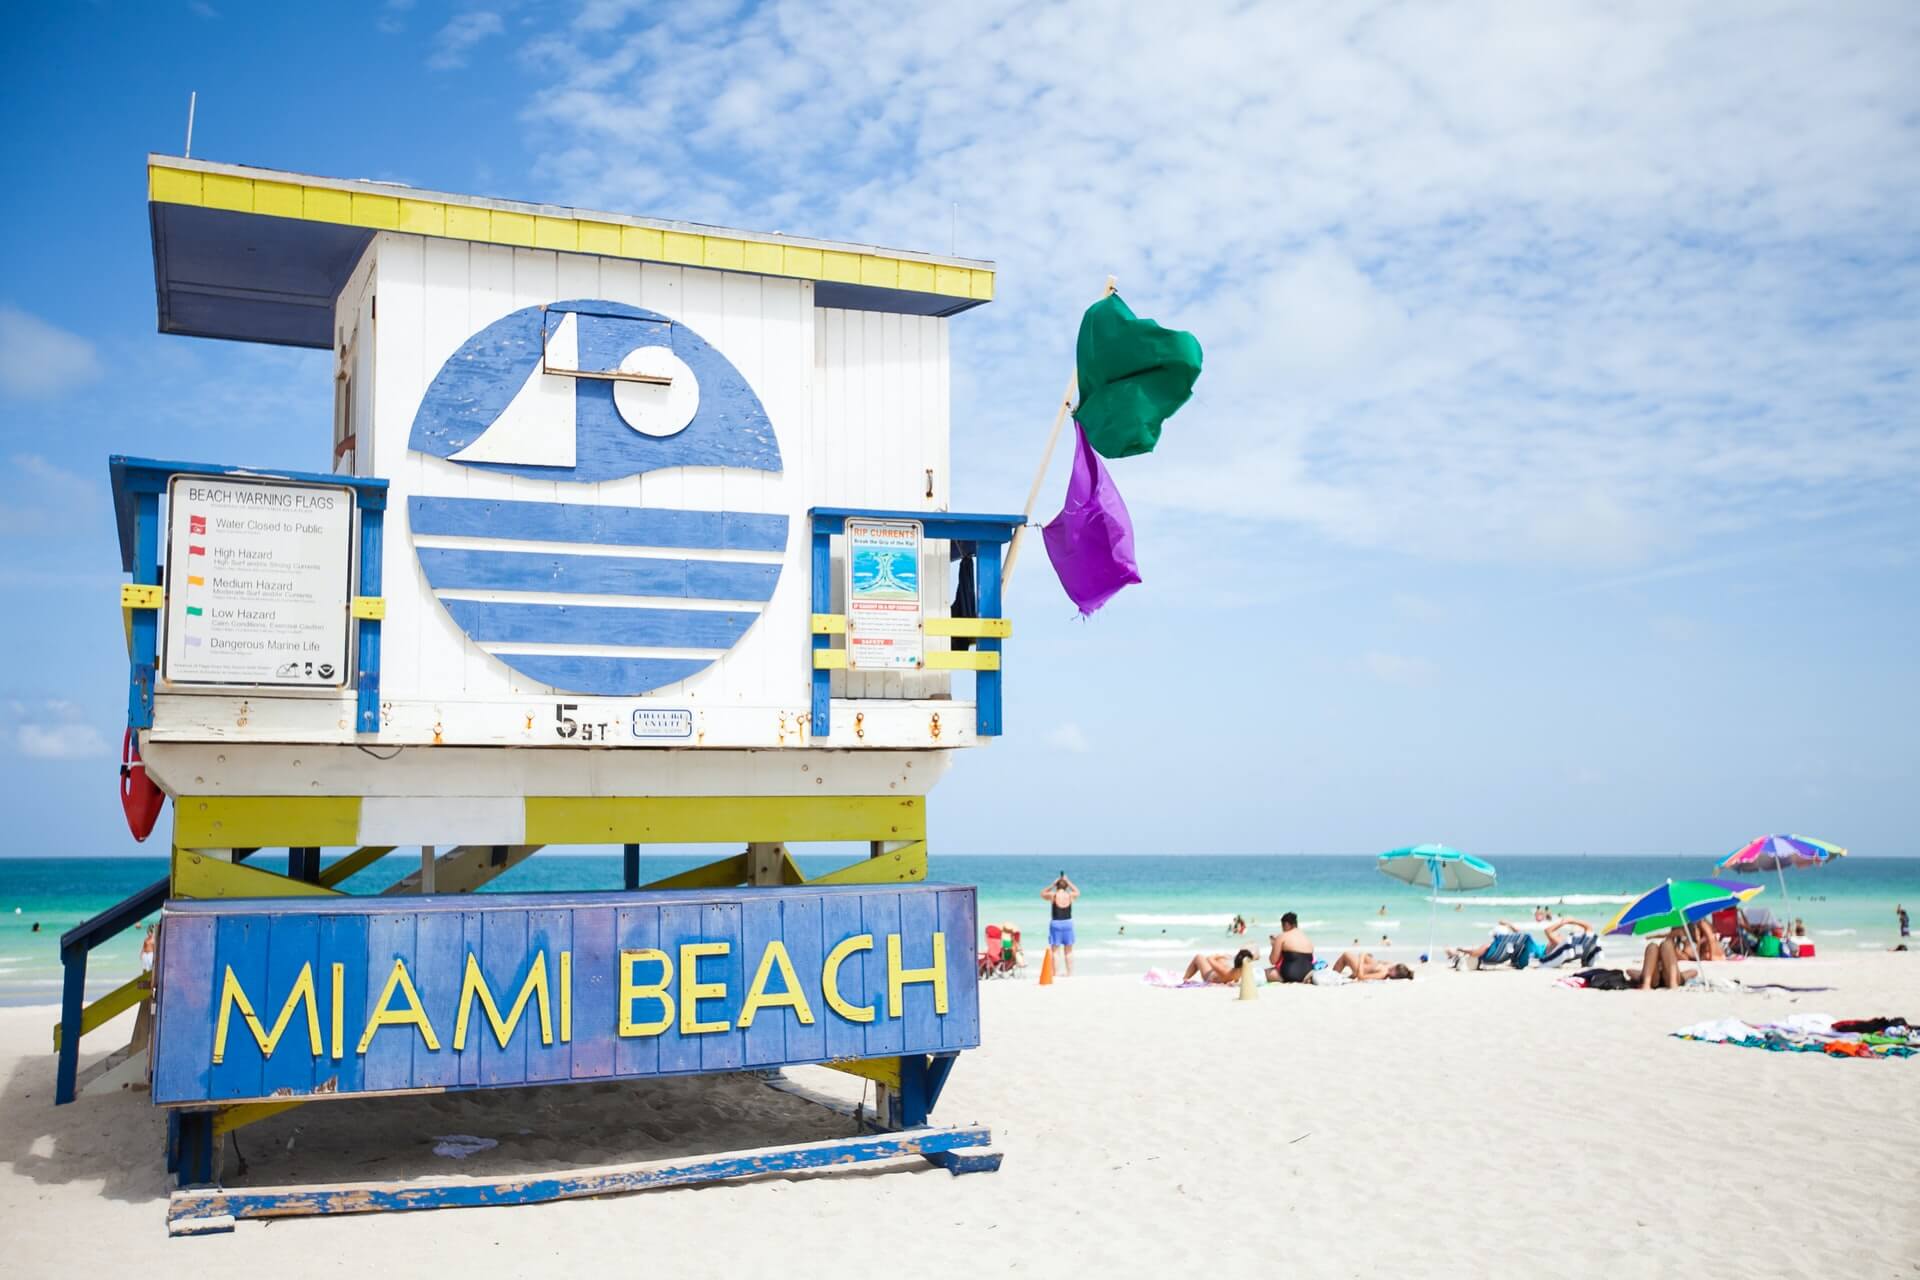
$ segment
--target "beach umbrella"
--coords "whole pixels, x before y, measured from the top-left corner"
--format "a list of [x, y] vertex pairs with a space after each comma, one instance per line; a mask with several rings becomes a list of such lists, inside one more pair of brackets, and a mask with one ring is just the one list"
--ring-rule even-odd
[[1495, 867], [1484, 860], [1441, 844], [1422, 844], [1393, 850], [1379, 855], [1377, 865], [1384, 874], [1413, 885], [1431, 887], [1429, 943], [1426, 954], [1432, 956], [1438, 895], [1441, 890], [1476, 890], [1492, 886], [1496, 879]]
[[[1762, 891], [1762, 887], [1735, 880], [1668, 881], [1644, 893], [1627, 905], [1602, 929], [1602, 933], [1642, 935], [1666, 929], [1681, 928], [1731, 906], [1736, 906]], [[1700, 959], [1696, 944], [1695, 959]]]
[[1785, 867], [1807, 868], [1825, 865], [1837, 858], [1846, 856], [1846, 848], [1813, 838], [1789, 834], [1774, 834], [1751, 840], [1719, 861], [1716, 870], [1749, 873], [1775, 870], [1779, 878], [1784, 912], [1789, 911], [1786, 901], [1788, 897], [1784, 873]]

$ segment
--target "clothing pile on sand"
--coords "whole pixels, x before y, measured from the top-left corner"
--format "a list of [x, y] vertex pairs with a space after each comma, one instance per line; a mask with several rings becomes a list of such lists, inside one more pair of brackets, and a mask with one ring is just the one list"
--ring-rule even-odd
[[1783, 1052], [1821, 1053], [1838, 1057], [1908, 1057], [1920, 1055], [1920, 1021], [1894, 1016], [1839, 1020], [1823, 1014], [1793, 1014], [1777, 1022], [1754, 1025], [1731, 1017], [1693, 1024], [1671, 1034], [1679, 1038]]

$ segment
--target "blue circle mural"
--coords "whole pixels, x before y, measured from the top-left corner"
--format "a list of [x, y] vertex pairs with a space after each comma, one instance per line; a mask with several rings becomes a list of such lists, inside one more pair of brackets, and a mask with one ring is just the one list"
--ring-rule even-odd
[[[462, 631], [499, 661], [541, 683], [583, 694], [634, 696], [693, 676], [742, 639], [773, 594], [789, 532], [786, 512], [606, 506], [567, 497], [568, 488], [673, 467], [728, 467], [779, 473], [782, 459], [771, 422], [756, 394], [732, 363], [691, 328], [657, 313], [613, 302], [575, 300], [517, 310], [472, 335], [439, 369], [410, 429], [409, 448], [465, 466], [561, 482], [559, 501], [526, 501], [419, 493], [408, 499], [409, 520], [422, 568], [439, 601]], [[436, 538], [461, 540], [455, 545], [417, 545]], [[487, 547], [480, 539], [516, 544], [511, 549]]]

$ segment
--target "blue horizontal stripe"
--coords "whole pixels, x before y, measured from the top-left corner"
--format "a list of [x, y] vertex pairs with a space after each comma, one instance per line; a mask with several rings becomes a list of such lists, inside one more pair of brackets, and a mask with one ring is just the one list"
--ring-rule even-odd
[[701, 549], [784, 551], [787, 542], [788, 516], [777, 514], [602, 506], [561, 503], [415, 496], [409, 499], [409, 516], [414, 534], [450, 536], [481, 536], [513, 539]]
[[428, 581], [437, 590], [509, 590], [765, 601], [771, 597], [781, 566], [719, 561], [492, 551], [468, 549], [420, 548], [418, 554]]
[[740, 638], [759, 616], [757, 612], [487, 602], [455, 599], [442, 602], [461, 630], [477, 642], [614, 645], [728, 649]]
[[608, 696], [626, 696], [644, 693], [689, 677], [711, 665], [706, 659], [619, 658], [559, 655], [498, 654], [496, 659], [533, 679], [565, 691]]

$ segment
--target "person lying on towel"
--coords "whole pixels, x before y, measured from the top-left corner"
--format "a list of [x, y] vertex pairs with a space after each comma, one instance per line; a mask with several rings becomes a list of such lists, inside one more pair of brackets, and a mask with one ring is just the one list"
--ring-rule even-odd
[[1249, 949], [1240, 949], [1230, 962], [1225, 954], [1195, 954], [1182, 977], [1183, 984], [1198, 978], [1203, 982], [1216, 985], [1231, 985], [1240, 982], [1242, 968], [1255, 962], [1255, 953]]
[[1347, 974], [1356, 981], [1411, 980], [1416, 976], [1406, 964], [1389, 965], [1378, 961], [1369, 953], [1356, 953], [1349, 951], [1343, 953], [1332, 965], [1333, 971]]

